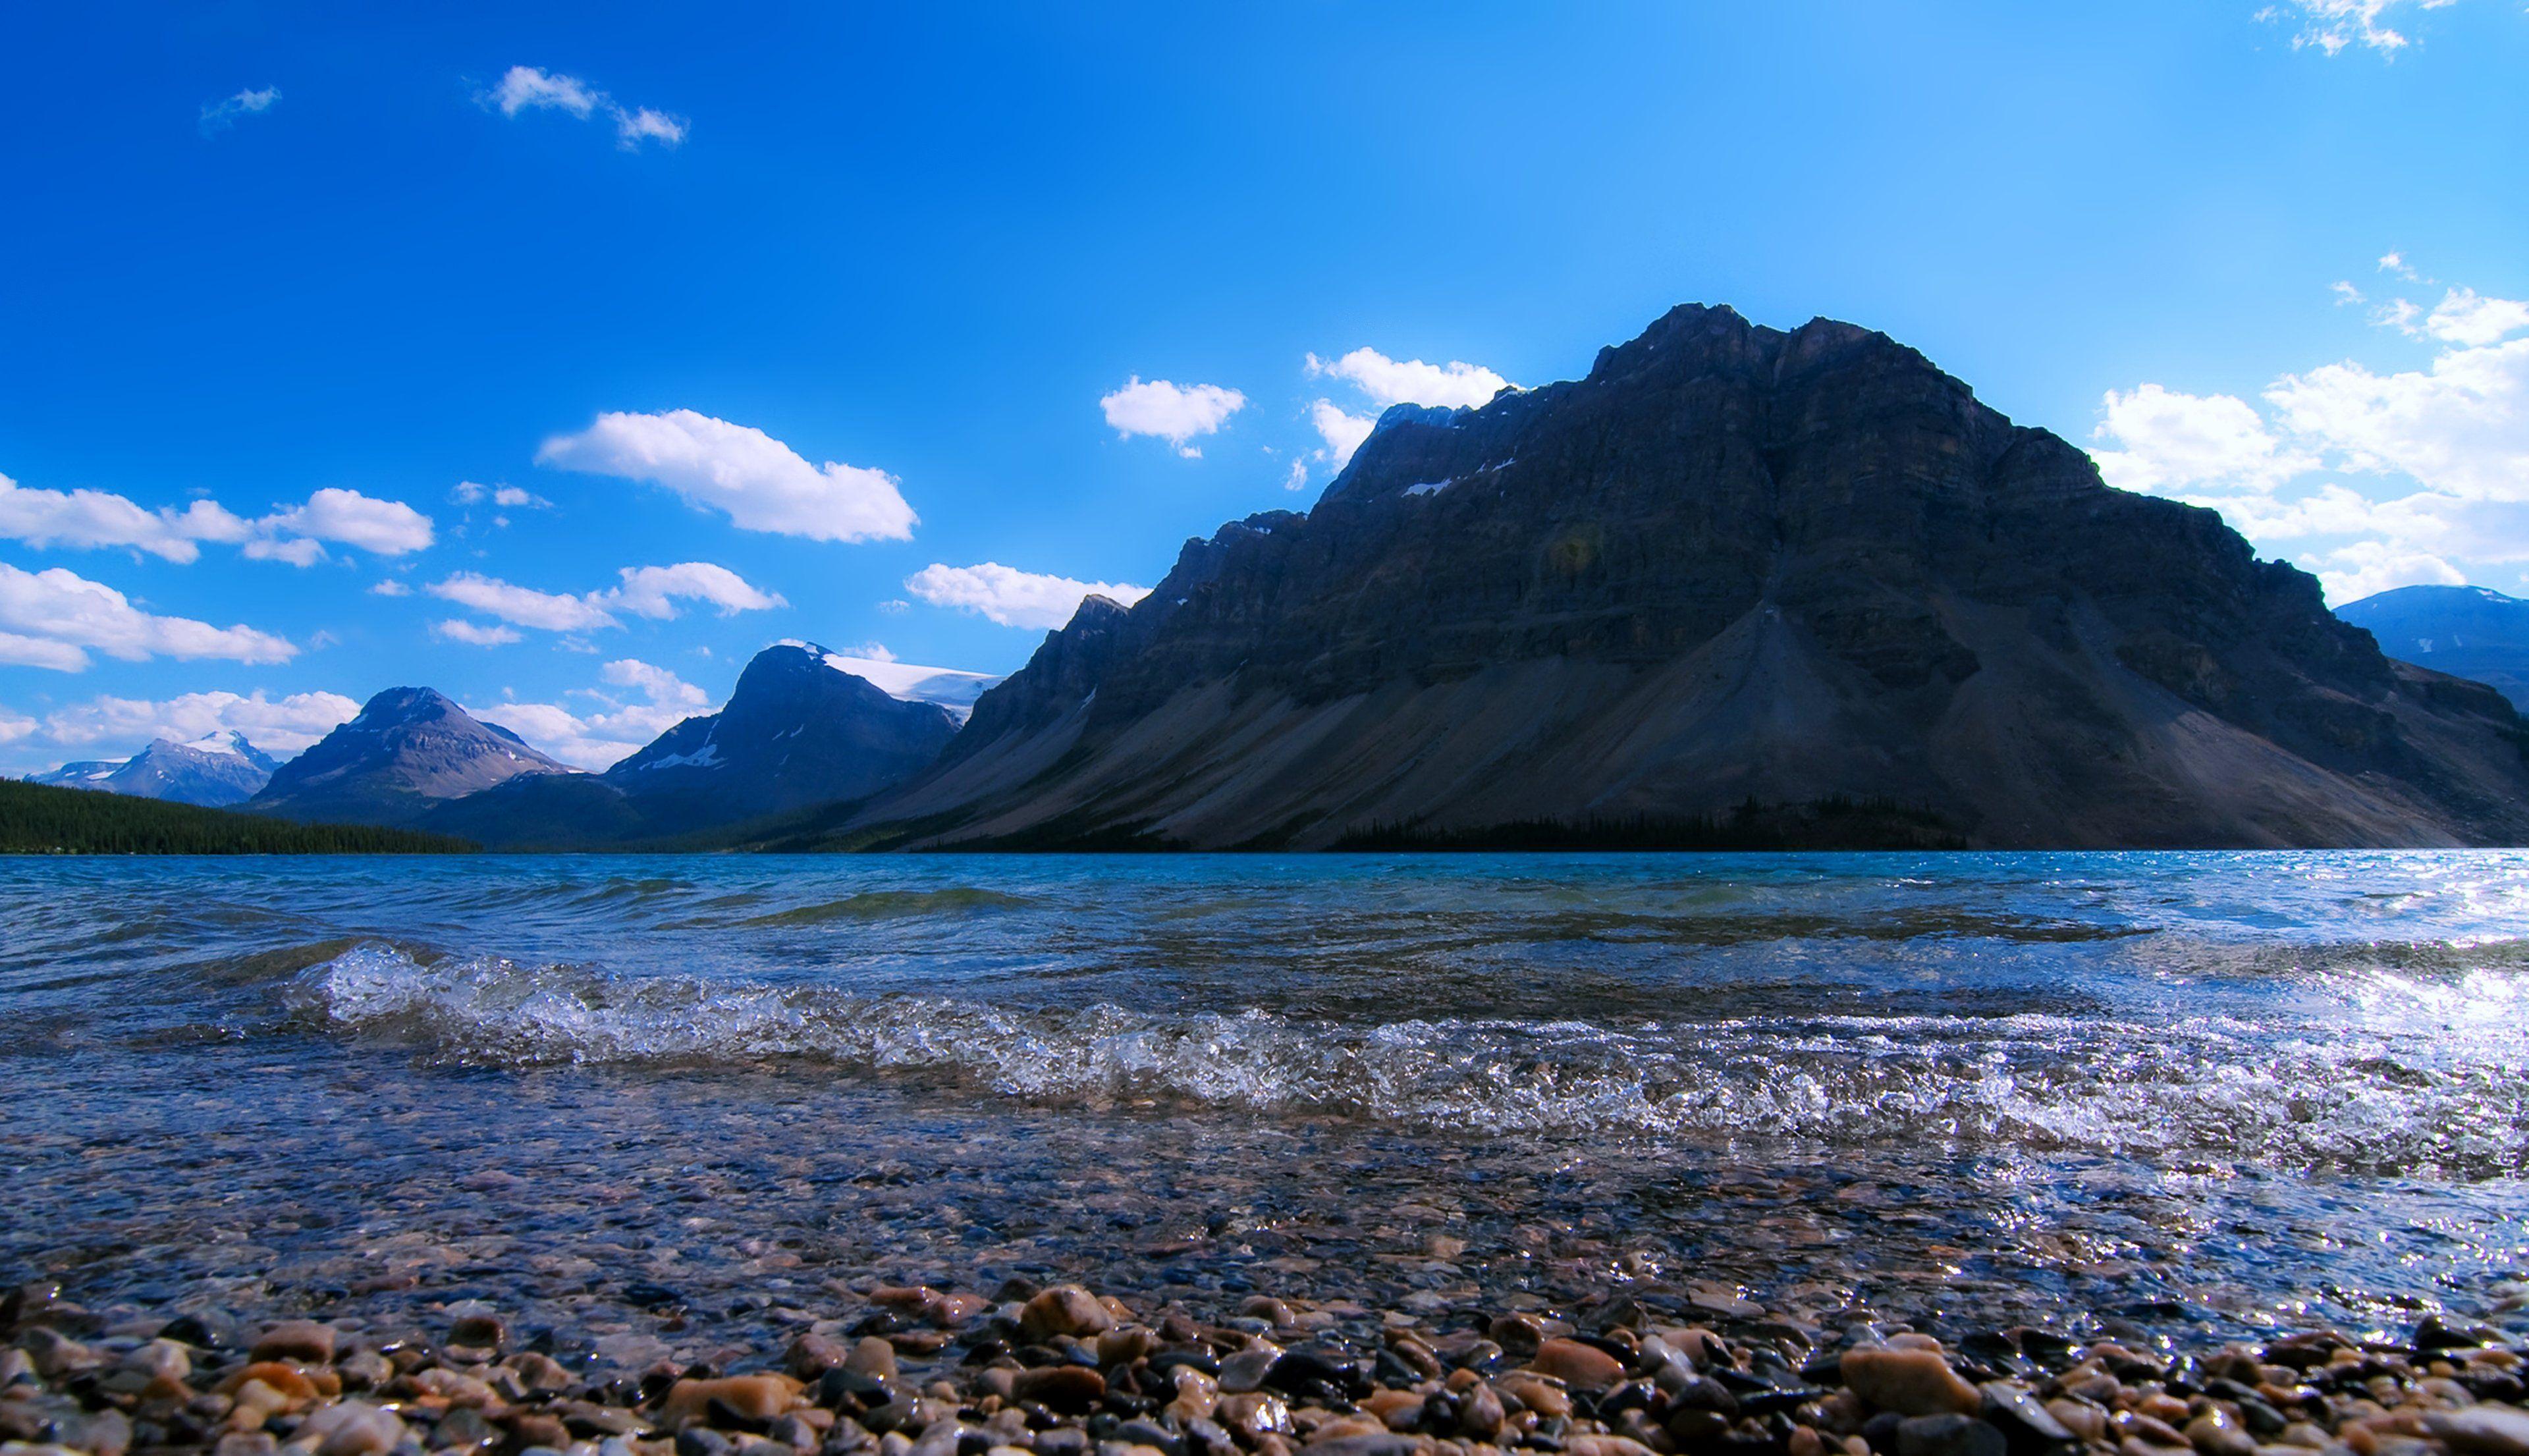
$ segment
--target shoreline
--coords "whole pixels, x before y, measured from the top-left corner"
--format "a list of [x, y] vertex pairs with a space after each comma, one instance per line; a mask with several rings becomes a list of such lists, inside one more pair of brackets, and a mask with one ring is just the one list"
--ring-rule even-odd
[[[1459, 1309], [1435, 1315], [1255, 1293], [1222, 1310], [1136, 1306], [1078, 1286], [1008, 1279], [989, 1294], [861, 1279], [774, 1310], [793, 1331], [776, 1360], [734, 1348], [682, 1366], [665, 1358], [638, 1369], [558, 1357], [551, 1330], [515, 1329], [489, 1304], [455, 1300], [424, 1321], [288, 1320], [252, 1326], [216, 1308], [82, 1307], [41, 1282], [0, 1297], [0, 1453], [210, 1451], [220, 1456], [406, 1456], [443, 1451], [532, 1456], [1488, 1456], [1512, 1450], [1612, 1456], [2529, 1456], [2529, 1337], [2434, 1314], [2391, 1340], [2312, 1328], [2250, 1344], [2204, 1341], [2179, 1323], [2110, 1316], [2113, 1338], [1944, 1320], [1948, 1342], [1897, 1322], [1823, 1327], [1766, 1310], [1724, 1288], [1650, 1308], [1612, 1285], [1585, 1309]], [[673, 1290], [634, 1291], [663, 1328], [683, 1327]]]

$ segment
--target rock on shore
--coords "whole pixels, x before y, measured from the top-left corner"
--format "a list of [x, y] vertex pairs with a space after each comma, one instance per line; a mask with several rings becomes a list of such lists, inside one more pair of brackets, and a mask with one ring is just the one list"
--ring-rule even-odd
[[2523, 1353], [2497, 1331], [2430, 1318], [2403, 1342], [2360, 1342], [2330, 1330], [2174, 1353], [2164, 1339], [2080, 1342], [2029, 1327], [1978, 1332], [1955, 1350], [1921, 1331], [1858, 1327], [1834, 1337], [1749, 1308], [1693, 1325], [1617, 1299], [1594, 1328], [1524, 1309], [1435, 1327], [1405, 1313], [1258, 1294], [1219, 1318], [1134, 1307], [1073, 1284], [1039, 1290], [1014, 1279], [995, 1295], [884, 1285], [802, 1328], [775, 1371], [662, 1364], [638, 1372], [570, 1364], [519, 1342], [495, 1311], [456, 1309], [438, 1331], [372, 1330], [305, 1320], [244, 1333], [220, 1313], [89, 1312], [43, 1285], [15, 1290], [0, 1307], [0, 1456], [208, 1450], [219, 1456], [1495, 1456], [1525, 1450], [1580, 1456], [2529, 1456]]

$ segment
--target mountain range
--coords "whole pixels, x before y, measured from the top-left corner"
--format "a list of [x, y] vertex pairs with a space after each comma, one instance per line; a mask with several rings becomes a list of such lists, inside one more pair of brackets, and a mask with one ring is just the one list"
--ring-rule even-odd
[[[868, 797], [909, 779], [936, 761], [959, 728], [958, 700], [971, 701], [973, 685], [991, 678], [926, 669], [886, 673], [899, 665], [847, 658], [811, 643], [785, 640], [756, 654], [741, 674], [727, 703], [716, 714], [688, 718], [601, 775], [527, 776], [437, 807], [419, 823], [429, 830], [498, 846], [588, 847], [676, 836], [786, 811]], [[851, 669], [890, 675], [899, 691], [948, 697], [950, 703], [891, 694]]]
[[1821, 318], [1789, 333], [1753, 325], [1729, 308], [1682, 305], [1572, 382], [1503, 392], [1480, 408], [1391, 407], [1312, 511], [1255, 514], [1187, 544], [1159, 586], [1131, 606], [1094, 595], [1006, 680], [780, 642], [751, 659], [720, 712], [686, 719], [601, 775], [573, 771], [428, 688], [391, 688], [299, 758], [278, 768], [243, 743], [154, 744], [126, 764], [67, 765], [55, 782], [194, 786], [286, 818], [410, 826], [498, 847], [595, 848], [723, 843], [814, 848], [1313, 848], [1430, 845], [2122, 846], [2516, 843], [2529, 839], [2529, 728], [2500, 691], [2529, 682], [2529, 604], [2474, 588], [2403, 588], [2330, 614], [2313, 577], [2256, 555], [2214, 512], [2106, 488], [2086, 454], [2048, 432], [2017, 427], [1916, 352], [1878, 333]]
[[208, 807], [225, 807], [245, 801], [262, 788], [280, 765], [236, 730], [220, 730], [186, 743], [158, 737], [127, 760], [73, 762], [47, 774], [28, 776], [31, 782], [103, 791]]

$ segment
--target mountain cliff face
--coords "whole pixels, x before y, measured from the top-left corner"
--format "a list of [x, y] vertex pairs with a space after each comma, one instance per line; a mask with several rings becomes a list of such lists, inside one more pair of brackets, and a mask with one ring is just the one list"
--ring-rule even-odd
[[2529, 709], [2529, 602], [2488, 588], [2465, 586], [2414, 585], [2378, 594], [2338, 609], [2341, 619], [2369, 630], [2391, 657], [2492, 685], [2519, 708]]
[[957, 729], [959, 704], [930, 701], [931, 696], [966, 697], [968, 674], [933, 669], [904, 669], [892, 694], [850, 670], [855, 666], [879, 673], [898, 666], [844, 658], [810, 643], [784, 641], [752, 658], [721, 712], [687, 719], [601, 776], [514, 781], [434, 810], [426, 827], [494, 846], [594, 847], [681, 835], [797, 808], [861, 799], [902, 782], [933, 763]]
[[414, 823], [441, 801], [477, 791], [524, 775], [556, 775], [575, 772], [531, 747], [507, 728], [477, 721], [451, 700], [429, 688], [392, 688], [372, 697], [357, 716], [273, 774], [265, 787], [244, 805], [252, 811], [310, 821], [403, 825]]
[[841, 833], [862, 842], [1322, 847], [1367, 835], [1479, 837], [1514, 825], [1687, 821], [1858, 801], [1890, 811], [1848, 835], [2017, 846], [2512, 843], [2529, 835], [2522, 722], [2491, 689], [2396, 662], [2328, 612], [2312, 577], [2255, 555], [2214, 512], [2106, 489], [2086, 455], [2049, 433], [2016, 427], [1915, 352], [1868, 330], [1821, 319], [1789, 334], [1690, 304], [1599, 357], [1586, 380], [1502, 395], [1479, 410], [1391, 409], [1312, 512], [1258, 515], [1188, 546], [1168, 577], [1130, 611], [1093, 597], [1023, 671], [985, 694], [939, 768], [861, 812]]
[[158, 737], [130, 760], [71, 763], [49, 774], [30, 776], [30, 782], [112, 792], [209, 807], [224, 807], [241, 803], [261, 789], [279, 765], [235, 730], [222, 730], [186, 743]]

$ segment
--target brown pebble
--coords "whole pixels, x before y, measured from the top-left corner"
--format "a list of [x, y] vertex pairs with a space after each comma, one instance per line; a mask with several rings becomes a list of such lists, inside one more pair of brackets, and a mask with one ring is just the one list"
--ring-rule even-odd
[[315, 1321], [298, 1321], [278, 1323], [266, 1329], [252, 1345], [249, 1354], [253, 1361], [287, 1361], [310, 1365], [330, 1365], [335, 1357], [337, 1341], [335, 1332], [331, 1326]]
[[875, 1336], [864, 1336], [842, 1360], [843, 1367], [855, 1374], [891, 1380], [897, 1377], [899, 1369], [896, 1350], [888, 1340]]
[[1479, 1381], [1469, 1388], [1459, 1404], [1459, 1430], [1474, 1440], [1490, 1442], [1500, 1433], [1506, 1418], [1505, 1408], [1497, 1392], [1488, 1384]]
[[294, 1366], [275, 1361], [263, 1361], [243, 1367], [225, 1377], [216, 1388], [220, 1394], [236, 1397], [248, 1382], [260, 1382], [294, 1405], [312, 1400], [318, 1392], [308, 1376]]
[[746, 1422], [769, 1422], [797, 1404], [802, 1387], [798, 1381], [780, 1375], [753, 1375], [712, 1379], [678, 1379], [660, 1403], [659, 1420], [672, 1429], [701, 1418], [718, 1409]]
[[1124, 1325], [1102, 1332], [1097, 1336], [1096, 1349], [1101, 1367], [1111, 1368], [1118, 1365], [1129, 1365], [1150, 1355], [1157, 1346], [1157, 1335], [1146, 1326]]
[[1024, 1306], [1020, 1321], [1023, 1335], [1032, 1341], [1041, 1341], [1054, 1336], [1089, 1337], [1112, 1328], [1117, 1321], [1107, 1308], [1078, 1285], [1058, 1285], [1041, 1292]]
[[2428, 1431], [2462, 1456], [2529, 1456], [2529, 1412], [2508, 1408], [2481, 1405], [2455, 1411], [2428, 1413], [2423, 1419]]
[[1952, 1371], [1938, 1349], [1866, 1347], [1846, 1351], [1840, 1363], [1845, 1383], [1871, 1405], [1909, 1417], [1954, 1414], [1974, 1415], [1982, 1410], [1982, 1392]]
[[1625, 1368], [1615, 1358], [1593, 1347], [1574, 1340], [1550, 1338], [1540, 1342], [1529, 1364], [1530, 1369], [1539, 1374], [1560, 1378], [1573, 1388], [1595, 1392], [1608, 1388], [1622, 1379]]

